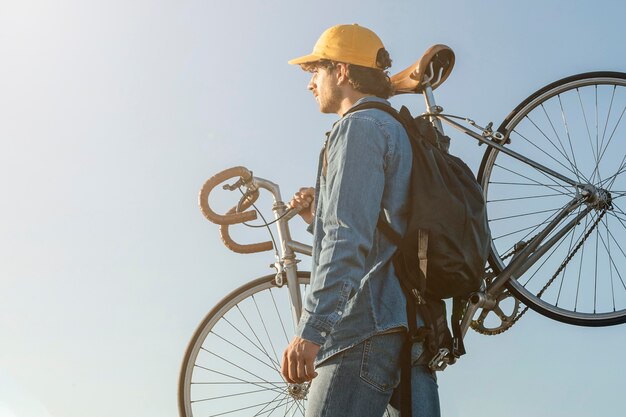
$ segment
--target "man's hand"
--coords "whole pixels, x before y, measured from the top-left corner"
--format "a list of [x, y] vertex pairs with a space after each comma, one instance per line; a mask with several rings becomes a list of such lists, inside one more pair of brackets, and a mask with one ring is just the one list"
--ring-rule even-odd
[[315, 203], [314, 199], [315, 193], [315, 189], [310, 187], [306, 187], [301, 189], [295, 193], [291, 201], [288, 203], [289, 207], [298, 209], [299, 208], [303, 209], [298, 213], [308, 225], [312, 223], [315, 213]]
[[282, 366], [281, 373], [288, 383], [302, 383], [313, 380], [317, 375], [314, 369], [314, 361], [316, 356], [320, 349], [320, 346], [307, 340], [295, 336], [294, 338], [284, 351], [282, 359]]

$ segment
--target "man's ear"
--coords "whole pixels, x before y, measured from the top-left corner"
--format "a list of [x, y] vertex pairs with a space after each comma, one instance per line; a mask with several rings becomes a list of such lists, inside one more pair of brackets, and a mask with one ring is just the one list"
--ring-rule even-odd
[[335, 71], [337, 79], [337, 85], [342, 85], [346, 83], [348, 83], [348, 65], [344, 63], [337, 63], [335, 67]]

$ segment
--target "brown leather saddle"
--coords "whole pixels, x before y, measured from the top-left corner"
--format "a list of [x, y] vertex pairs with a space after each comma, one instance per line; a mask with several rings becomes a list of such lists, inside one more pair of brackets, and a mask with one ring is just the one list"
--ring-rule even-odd
[[410, 93], [416, 93], [421, 94], [426, 85], [430, 85], [433, 91], [435, 89], [445, 81], [451, 72], [455, 61], [455, 56], [453, 51], [450, 47], [441, 44], [437, 44], [428, 49], [419, 60], [404, 70], [390, 77], [394, 88], [394, 95]]

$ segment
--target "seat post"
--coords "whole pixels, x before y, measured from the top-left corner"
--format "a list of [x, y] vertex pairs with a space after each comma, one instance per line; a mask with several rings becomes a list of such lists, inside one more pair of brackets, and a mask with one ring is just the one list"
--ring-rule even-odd
[[[423, 95], [425, 100], [427, 112], [429, 114], [436, 114], [441, 112], [442, 108], [436, 105], [434, 96], [432, 88], [430, 84], [426, 84], [423, 89]], [[429, 119], [442, 135], [444, 135], [443, 127], [441, 121], [437, 118], [433, 116], [429, 116]]]

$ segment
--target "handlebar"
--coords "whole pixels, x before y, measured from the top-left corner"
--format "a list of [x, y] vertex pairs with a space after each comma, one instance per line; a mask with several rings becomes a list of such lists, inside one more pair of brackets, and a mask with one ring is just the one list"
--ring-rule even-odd
[[236, 177], [240, 177], [239, 181], [232, 186], [225, 186], [226, 189], [235, 189], [242, 185], [246, 185], [252, 191], [246, 199], [240, 204], [241, 210], [245, 210], [255, 202], [259, 195], [258, 189], [254, 188], [252, 172], [244, 167], [239, 166], [230, 168], [220, 172], [207, 180], [203, 185], [199, 194], [199, 204], [202, 212], [207, 219], [212, 222], [221, 225], [227, 225], [240, 223], [257, 219], [257, 213], [253, 210], [246, 212], [237, 212], [237, 207], [233, 207], [226, 215], [219, 215], [210, 208], [208, 200], [209, 195], [214, 188], [221, 183], [229, 179]]
[[[273, 243], [270, 241], [252, 244], [238, 244], [231, 238], [228, 229], [229, 225], [255, 220], [257, 216], [256, 210], [245, 211], [259, 198], [259, 192], [258, 188], [254, 182], [252, 172], [245, 167], [237, 166], [220, 172], [207, 180], [203, 185], [199, 194], [199, 205], [204, 216], [210, 221], [220, 225], [220, 235], [223, 242], [226, 247], [231, 250], [238, 253], [253, 253], [267, 251], [273, 249]], [[238, 181], [232, 185], [224, 185], [224, 189], [234, 190], [242, 186], [246, 187], [247, 191], [237, 206], [232, 207], [225, 215], [219, 215], [212, 210], [209, 205], [209, 196], [212, 190], [218, 185], [234, 177], [239, 177]]]
[[[252, 244], [238, 244], [231, 238], [228, 229], [230, 224], [221, 224], [220, 227], [220, 236], [225, 246], [229, 249], [235, 252], [244, 254], [261, 252], [268, 251], [273, 249], [273, 243], [270, 241]], [[237, 209], [236, 205], [228, 211], [227, 215], [234, 213]], [[253, 213], [255, 214], [254, 218], [256, 218], [256, 212]]]

